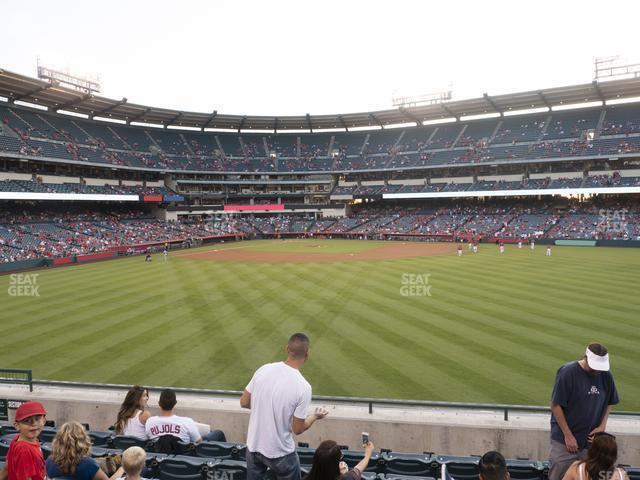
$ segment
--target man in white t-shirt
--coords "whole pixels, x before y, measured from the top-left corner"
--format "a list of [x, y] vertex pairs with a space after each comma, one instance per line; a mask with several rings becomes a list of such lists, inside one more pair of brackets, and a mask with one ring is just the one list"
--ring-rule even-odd
[[299, 459], [296, 450], [293, 434], [299, 435], [311, 427], [314, 422], [325, 417], [329, 412], [321, 407], [307, 417], [306, 413], [311, 401], [312, 389], [299, 370], [309, 357], [309, 339], [304, 333], [296, 333], [290, 337], [287, 346], [287, 359], [283, 362], [272, 363], [264, 365], [257, 370], [243, 392], [240, 403], [243, 408], [251, 409], [247, 439], [247, 480], [256, 480], [265, 478], [267, 468], [271, 469], [279, 480], [301, 480]]
[[[145, 424], [145, 431], [149, 439], [154, 440], [170, 435], [185, 443], [198, 443], [203, 440], [220, 441], [226, 441], [224, 433], [219, 430], [214, 430], [202, 437], [195, 421], [188, 417], [176, 416], [173, 411], [177, 402], [175, 392], [171, 389], [165, 389], [160, 393], [159, 405], [161, 409], [160, 415], [150, 417]], [[164, 453], [172, 453], [170, 452], [161, 452]]]

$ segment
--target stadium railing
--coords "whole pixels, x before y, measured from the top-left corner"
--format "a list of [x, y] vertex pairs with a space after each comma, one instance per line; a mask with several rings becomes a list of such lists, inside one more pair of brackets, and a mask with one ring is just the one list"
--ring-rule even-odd
[[24, 385], [28, 385], [31, 393], [33, 390], [33, 383], [32, 370], [14, 369], [0, 369], [0, 383], [11, 384]]
[[[369, 414], [373, 414], [374, 406], [383, 407], [419, 407], [476, 410], [493, 411], [499, 411], [503, 413], [504, 421], [509, 421], [509, 413], [514, 412], [551, 413], [550, 407], [544, 406], [534, 406], [510, 404], [471, 403], [457, 402], [390, 399], [363, 397], [327, 396], [314, 395], [312, 400], [318, 402], [335, 403], [353, 405], [367, 405]], [[73, 387], [112, 390], [128, 390], [131, 385], [113, 384], [105, 384], [52, 380], [40, 380], [36, 379], [31, 382], [36, 385], [60, 387]], [[178, 393], [196, 394], [215, 396], [241, 397], [242, 392], [231, 390], [219, 390], [177, 387], [171, 388]], [[610, 415], [633, 416], [640, 417], [640, 412], [624, 411], [612, 411]], [[148, 386], [148, 391], [158, 393], [168, 387], [160, 386]]]

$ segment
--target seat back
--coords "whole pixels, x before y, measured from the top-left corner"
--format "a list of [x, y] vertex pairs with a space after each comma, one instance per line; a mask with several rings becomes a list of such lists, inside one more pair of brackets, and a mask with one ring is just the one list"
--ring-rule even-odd
[[196, 445], [195, 450], [196, 455], [202, 457], [212, 457], [222, 459], [243, 460], [246, 453], [246, 446], [229, 442], [223, 442], [205, 441], [207, 442], [202, 442]]
[[379, 462], [379, 472], [387, 475], [429, 477], [434, 476], [430, 454], [411, 454], [387, 452], [382, 455], [381, 462]]
[[206, 459], [197, 457], [183, 456], [169, 456], [161, 460], [158, 467], [160, 480], [212, 480], [207, 478], [209, 472], [217, 461], [214, 459]]
[[149, 442], [145, 440], [132, 436], [114, 436], [112, 439], [112, 443], [113, 447], [121, 450], [125, 450], [130, 447], [137, 446], [146, 449]]

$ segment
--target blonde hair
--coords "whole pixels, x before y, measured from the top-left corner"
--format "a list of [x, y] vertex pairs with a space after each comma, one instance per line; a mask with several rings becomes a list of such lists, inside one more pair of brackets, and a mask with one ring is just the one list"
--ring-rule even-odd
[[145, 465], [146, 457], [146, 453], [141, 447], [133, 446], [128, 448], [123, 452], [122, 457], [122, 466], [124, 470], [127, 475], [136, 475], [140, 473]]
[[88, 456], [91, 448], [91, 440], [84, 428], [79, 422], [71, 421], [62, 425], [57, 432], [53, 440], [51, 457], [53, 461], [60, 469], [62, 473], [69, 475], [74, 475], [78, 465], [83, 458]]

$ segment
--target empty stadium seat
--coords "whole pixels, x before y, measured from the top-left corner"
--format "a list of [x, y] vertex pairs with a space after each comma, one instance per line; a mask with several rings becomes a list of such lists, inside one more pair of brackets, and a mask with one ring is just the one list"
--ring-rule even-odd
[[506, 459], [507, 467], [513, 480], [543, 480], [544, 465], [540, 462], [526, 459]]
[[122, 450], [126, 449], [133, 446], [137, 446], [146, 449], [150, 441], [141, 439], [136, 437], [130, 436], [123, 436], [114, 436], [111, 441], [111, 445], [115, 448]]
[[379, 472], [384, 473], [387, 477], [390, 475], [420, 477], [430, 477], [435, 474], [432, 467], [432, 454], [414, 454], [404, 453], [386, 452], [382, 454], [379, 463]]
[[108, 447], [112, 446], [113, 432], [92, 431], [88, 433], [94, 446], [103, 447]]
[[209, 471], [212, 470], [216, 462], [214, 458], [206, 459], [197, 457], [183, 456], [173, 456], [162, 459], [159, 463], [159, 480], [205, 480]]
[[0, 436], [3, 436], [11, 434], [15, 435], [17, 432], [13, 425], [7, 424], [3, 424], [1, 425], [0, 426]]
[[242, 444], [238, 444], [229, 442], [217, 442], [208, 441], [197, 444], [196, 447], [195, 452], [198, 457], [210, 457], [222, 459], [230, 459], [237, 460], [244, 459], [246, 454], [246, 446]]
[[52, 442], [57, 432], [57, 429], [50, 427], [44, 427], [42, 431], [39, 436], [40, 443], [41, 442]]

